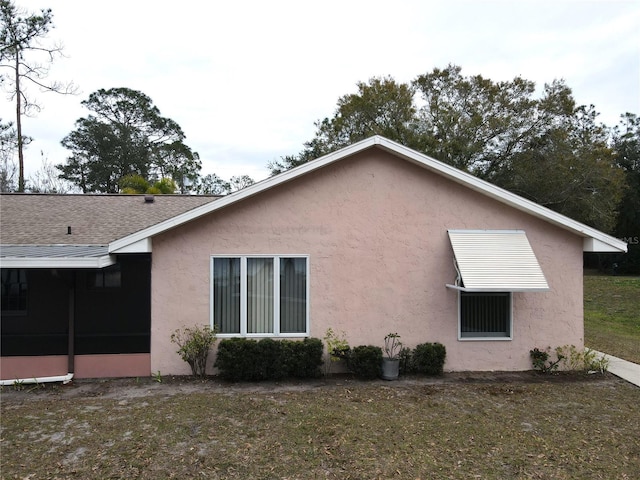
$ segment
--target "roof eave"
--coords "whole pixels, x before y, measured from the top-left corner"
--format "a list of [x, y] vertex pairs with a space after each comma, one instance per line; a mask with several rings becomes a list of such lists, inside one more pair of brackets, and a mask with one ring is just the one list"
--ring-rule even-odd
[[627, 251], [627, 244], [622, 241], [494, 185], [400, 144], [379, 136], [373, 136], [354, 144], [257, 183], [213, 202], [201, 206], [145, 229], [112, 242], [109, 246], [109, 253], [114, 253], [165, 231], [196, 219], [202, 216], [253, 196], [345, 158], [376, 146], [430, 170], [507, 205], [544, 220], [580, 236], [585, 239], [584, 252], [614, 252], [623, 253]]
[[116, 263], [116, 256], [109, 255], [98, 257], [79, 257], [75, 258], [63, 257], [6, 257], [0, 258], [0, 268], [19, 268], [34, 269], [38, 268], [51, 269], [55, 268], [64, 269], [99, 269], [107, 267]]

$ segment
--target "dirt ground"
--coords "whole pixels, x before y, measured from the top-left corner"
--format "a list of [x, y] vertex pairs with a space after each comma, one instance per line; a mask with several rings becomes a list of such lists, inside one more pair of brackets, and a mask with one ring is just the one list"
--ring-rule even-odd
[[[55, 396], [61, 398], [82, 398], [97, 397], [117, 399], [141, 398], [158, 395], [162, 396], [190, 393], [210, 393], [301, 391], [337, 388], [366, 384], [379, 384], [386, 387], [400, 387], [413, 385], [480, 384], [494, 383], [505, 384], [552, 383], [569, 383], [585, 380], [585, 374], [562, 372], [547, 374], [531, 371], [523, 372], [466, 372], [446, 373], [442, 376], [430, 377], [410, 375], [401, 377], [395, 381], [373, 380], [359, 380], [349, 374], [336, 374], [318, 379], [306, 380], [292, 380], [273, 382], [231, 382], [212, 376], [200, 380], [189, 376], [165, 376], [161, 378], [148, 377], [141, 378], [83, 379], [75, 380], [65, 385], [58, 383], [34, 384], [25, 384], [18, 386], [2, 386], [0, 392], [0, 401], [11, 403], [48, 398]], [[595, 374], [589, 381], [608, 382], [617, 382], [617, 377], [607, 373], [603, 375]]]

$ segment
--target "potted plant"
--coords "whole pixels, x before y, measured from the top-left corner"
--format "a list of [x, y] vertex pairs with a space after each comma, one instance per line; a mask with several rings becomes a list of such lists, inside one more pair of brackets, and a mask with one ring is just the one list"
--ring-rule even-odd
[[385, 336], [385, 344], [384, 349], [385, 355], [382, 362], [382, 379], [387, 380], [394, 380], [398, 378], [399, 372], [399, 354], [402, 348], [402, 344], [400, 341], [400, 336], [396, 333], [390, 333]]

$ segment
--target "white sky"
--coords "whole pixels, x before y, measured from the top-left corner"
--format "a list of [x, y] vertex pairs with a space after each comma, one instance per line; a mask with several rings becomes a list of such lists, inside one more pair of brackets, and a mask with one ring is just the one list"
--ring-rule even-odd
[[[60, 146], [60, 140], [74, 129], [74, 121], [89, 114], [79, 103], [99, 88], [127, 87], [148, 94], [163, 115], [177, 121], [187, 136], [185, 143], [200, 154], [203, 166], [202, 174], [215, 173], [224, 178], [247, 173], [257, 181], [268, 176], [267, 162], [299, 152], [315, 133], [314, 121], [332, 115], [339, 97], [356, 91], [356, 82], [387, 74], [403, 82], [451, 63], [461, 66], [463, 75], [480, 74], [493, 80], [511, 80], [516, 76], [535, 81], [538, 87], [562, 77], [572, 89], [578, 104], [595, 104], [601, 122], [614, 126], [623, 112], [640, 113], [640, 3], [636, 0], [533, 0], [353, 1], [347, 0], [314, 2], [275, 0], [220, 1], [112, 0], [102, 2], [82, 0], [16, 0], [17, 5], [31, 11], [51, 7], [55, 28], [48, 37], [63, 43], [66, 57], [55, 60], [48, 79], [74, 82], [80, 88], [79, 96], [62, 96], [29, 90], [44, 108], [36, 117], [24, 119], [24, 134], [36, 138], [25, 152], [27, 176], [42, 167], [42, 155], [52, 164], [63, 163], [69, 152]], [[9, 120], [15, 108], [3, 98], [0, 102], [0, 119]]]

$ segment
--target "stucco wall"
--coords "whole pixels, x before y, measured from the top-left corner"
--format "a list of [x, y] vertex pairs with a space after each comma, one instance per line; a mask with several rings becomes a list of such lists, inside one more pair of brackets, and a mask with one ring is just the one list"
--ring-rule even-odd
[[[153, 238], [151, 370], [169, 374], [189, 374], [189, 367], [181, 361], [169, 339], [175, 328], [209, 322], [210, 254], [309, 254], [310, 263], [310, 311], [311, 335], [322, 339], [327, 327], [345, 331], [351, 345], [370, 344], [382, 346], [385, 333], [398, 332], [407, 347], [429, 341], [440, 341], [447, 347], [446, 371], [530, 369], [529, 349], [570, 344], [583, 347], [582, 294], [582, 239], [375, 148]], [[550, 285], [551, 292], [514, 294], [513, 341], [457, 341], [457, 293], [444, 285], [455, 280], [452, 251], [446, 229], [524, 229]]]

